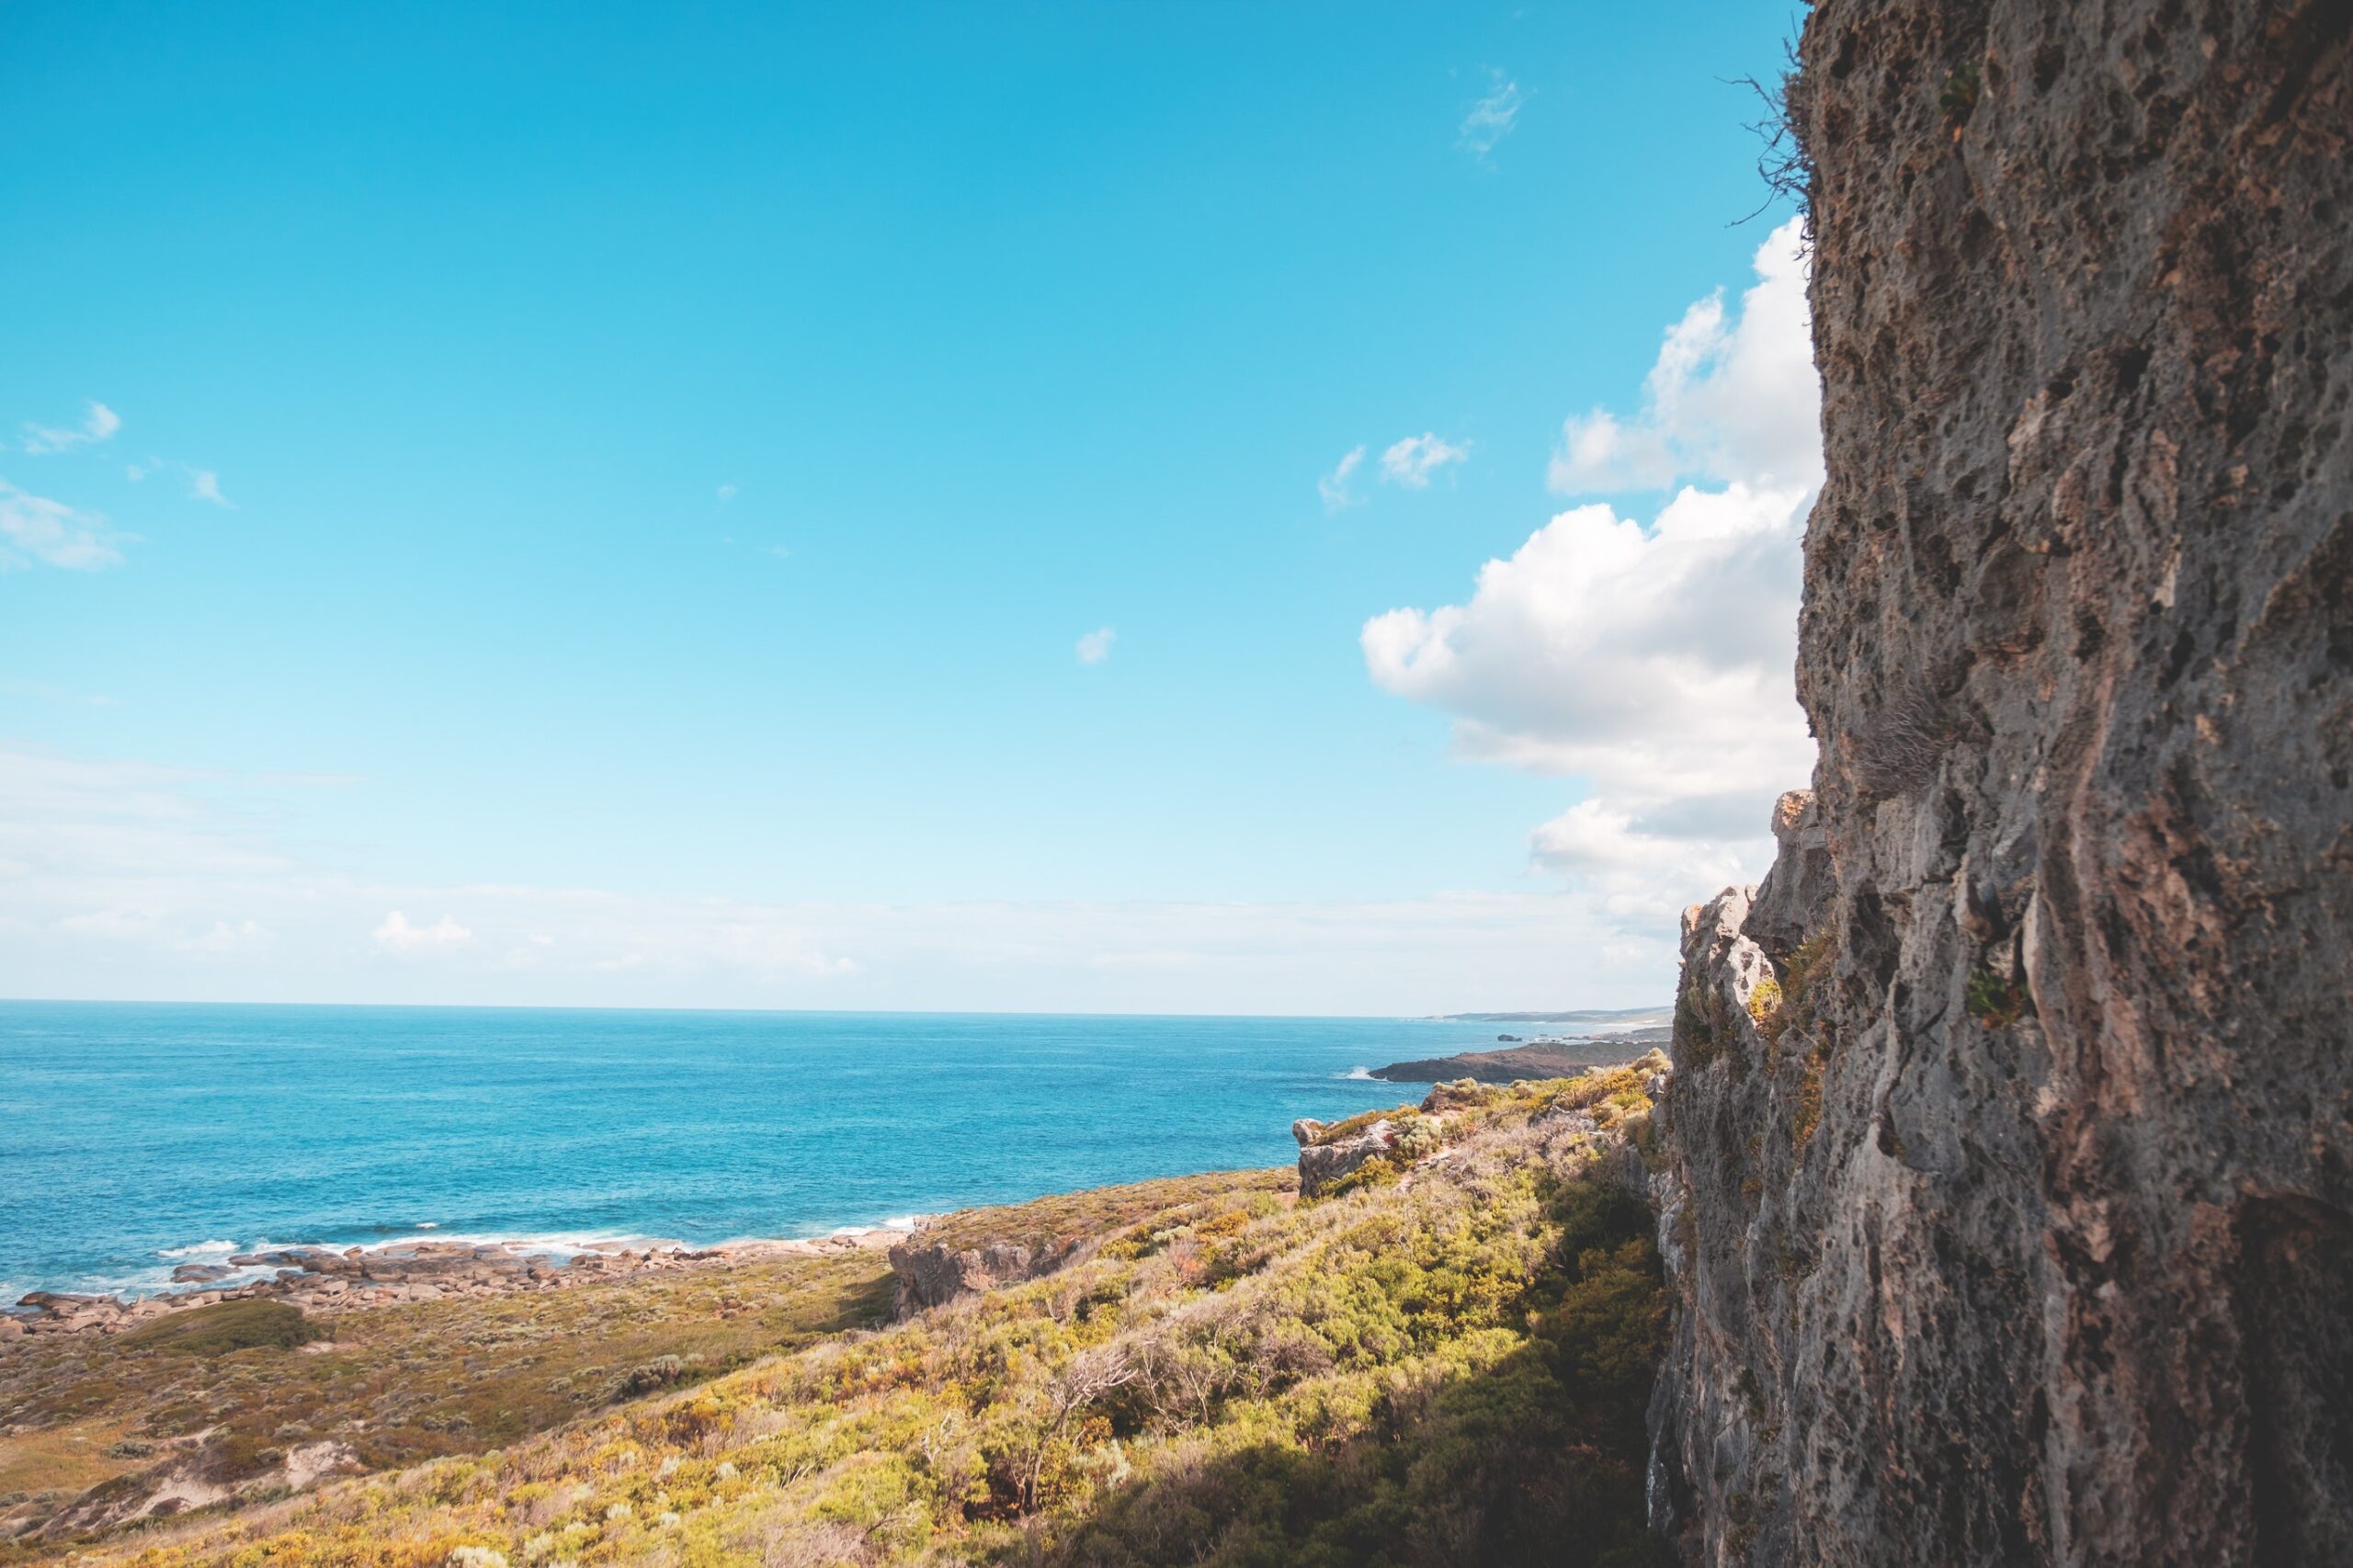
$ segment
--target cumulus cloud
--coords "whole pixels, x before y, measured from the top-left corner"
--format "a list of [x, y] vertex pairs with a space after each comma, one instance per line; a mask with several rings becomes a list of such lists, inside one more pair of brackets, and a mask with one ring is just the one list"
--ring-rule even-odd
[[73, 570], [94, 571], [119, 564], [123, 558], [118, 546], [122, 536], [116, 534], [103, 516], [28, 493], [0, 479], [0, 569], [40, 563]]
[[85, 417], [78, 427], [46, 426], [28, 422], [24, 426], [23, 450], [36, 455], [63, 452], [81, 446], [106, 442], [122, 427], [119, 416], [104, 403], [93, 400], [87, 403]]
[[1075, 647], [1076, 654], [1081, 663], [1091, 665], [1102, 663], [1109, 654], [1118, 635], [1113, 628], [1105, 625], [1078, 638]]
[[1360, 443], [1343, 456], [1329, 473], [1320, 478], [1317, 483], [1318, 494], [1327, 513], [1336, 513], [1358, 503], [1361, 499], [1350, 490], [1350, 482], [1366, 457], [1367, 448]]
[[1820, 384], [1813, 361], [1801, 220], [1794, 218], [1773, 232], [1755, 256], [1756, 282], [1743, 294], [1737, 316], [1728, 313], [1721, 290], [1694, 303], [1665, 335], [1659, 355], [1646, 380], [1642, 414], [1626, 419], [1601, 408], [1567, 419], [1547, 477], [1554, 492], [1564, 494], [1666, 488], [1679, 479], [1817, 488], [1822, 478], [1819, 425]]
[[1721, 837], [1695, 839], [1660, 836], [1646, 831], [1643, 823], [1597, 799], [1588, 799], [1539, 827], [1531, 836], [1531, 858], [1539, 867], [1563, 876], [1593, 899], [1602, 915], [1619, 929], [1675, 932], [1679, 909], [1724, 887], [1755, 880], [1770, 850], [1757, 839], [1755, 822], [1745, 822]]
[[1469, 456], [1468, 445], [1455, 445], [1431, 432], [1404, 438], [1392, 443], [1381, 455], [1381, 480], [1415, 489], [1426, 488], [1433, 475], [1449, 465], [1463, 462]]
[[1520, 88], [1500, 70], [1492, 70], [1490, 90], [1469, 108], [1459, 130], [1458, 144], [1483, 161], [1515, 128], [1523, 102]]
[[429, 926], [420, 926], [413, 924], [402, 911], [395, 909], [389, 913], [371, 934], [381, 946], [398, 953], [462, 945], [472, 940], [472, 931], [447, 915]]
[[1507, 559], [1487, 562], [1468, 602], [1430, 610], [1399, 608], [1368, 621], [1360, 638], [1369, 671], [1381, 687], [1452, 714], [1458, 756], [1585, 779], [1592, 798], [1538, 834], [1536, 858], [1557, 870], [1595, 872], [1614, 891], [1658, 877], [1664, 907], [1720, 887], [1675, 881], [1722, 858], [1709, 849], [1695, 863], [1687, 846], [1758, 839], [1774, 793], [1806, 780], [1812, 753], [1790, 679], [1799, 586], [1796, 538], [1807, 493], [1731, 485], [1721, 491], [1682, 490], [1648, 528], [1599, 504], [1563, 512]]
[[1669, 332], [1646, 382], [1644, 413], [1627, 421], [1602, 411], [1573, 422], [1552, 478], [1559, 488], [1680, 487], [1647, 522], [1596, 503], [1559, 513], [1508, 558], [1486, 562], [1467, 601], [1433, 609], [1399, 608], [1368, 620], [1359, 637], [1369, 673], [1382, 688], [1450, 714], [1457, 756], [1579, 779], [1584, 797], [1531, 835], [1532, 859], [1597, 894], [1612, 920], [1646, 923], [1763, 866], [1772, 797], [1809, 779], [1813, 750], [1792, 690], [1802, 525], [1823, 472], [1795, 225], [1778, 231], [1756, 257], [1759, 280], [1729, 323], [1717, 298], [1700, 301]]

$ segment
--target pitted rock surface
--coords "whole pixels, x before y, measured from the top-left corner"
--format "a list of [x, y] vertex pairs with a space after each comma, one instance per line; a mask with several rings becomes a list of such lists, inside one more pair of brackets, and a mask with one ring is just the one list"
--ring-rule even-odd
[[1663, 1108], [1662, 1237], [1680, 1305], [1655, 1406], [1654, 1513], [1705, 1563], [2242, 1564], [2353, 1562], [2353, 6], [2313, 0], [1822, 0], [1805, 24], [1793, 116], [1815, 163], [1812, 289], [1829, 478], [1808, 529], [1798, 684], [1822, 749], [1813, 798], [1776, 812], [1782, 858], [1760, 889], [1733, 891], [1688, 916], [1674, 1074]]

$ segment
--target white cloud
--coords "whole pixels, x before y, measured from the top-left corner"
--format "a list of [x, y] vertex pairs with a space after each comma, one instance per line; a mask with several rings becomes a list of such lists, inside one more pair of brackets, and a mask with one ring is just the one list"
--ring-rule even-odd
[[84, 445], [102, 443], [113, 437], [121, 427], [121, 418], [104, 403], [92, 400], [86, 405], [87, 412], [81, 426], [70, 428], [40, 426], [28, 422], [24, 426], [25, 437], [22, 449], [30, 454], [48, 454], [66, 451]]
[[1367, 455], [1367, 447], [1359, 444], [1343, 456], [1329, 473], [1317, 481], [1318, 494], [1327, 513], [1336, 513], [1358, 503], [1360, 498], [1350, 492], [1350, 481]]
[[0, 570], [39, 562], [67, 569], [95, 571], [121, 563], [123, 558], [117, 547], [119, 539], [102, 516], [28, 493], [0, 479]]
[[213, 472], [182, 464], [182, 468], [188, 479], [191, 496], [225, 508], [233, 509], [233, 506], [221, 492], [218, 475]]
[[[1415, 1015], [1468, 1008], [1654, 1005], [1669, 994], [1677, 954], [1671, 924], [1622, 938], [1575, 901], [1536, 891], [1274, 903], [1018, 901], [888, 904], [815, 903], [488, 883], [397, 884], [315, 863], [279, 846], [313, 842], [267, 780], [0, 748], [0, 994], [143, 998], [658, 1006], [757, 1006]], [[469, 912], [421, 926], [405, 910]]]
[[1370, 675], [1381, 687], [1450, 714], [1457, 756], [1581, 779], [1585, 797], [1531, 835], [1531, 858], [1595, 897], [1599, 915], [1630, 930], [1672, 920], [1673, 910], [1761, 868], [1770, 854], [1768, 818], [1774, 795], [1809, 780], [1814, 751], [1792, 690], [1802, 525], [1823, 469], [1795, 226], [1786, 226], [1757, 255], [1758, 285], [1746, 294], [1738, 324], [1726, 324], [1719, 299], [1700, 301], [1669, 333], [1646, 383], [1645, 415], [1628, 423], [1603, 412], [1570, 423], [1566, 449], [1552, 463], [1556, 487], [1665, 485], [1688, 477], [1718, 484], [1680, 488], [1647, 524], [1597, 503], [1561, 512], [1506, 559], [1487, 562], [1465, 604], [1391, 610], [1366, 622], [1359, 639]]
[[1491, 89], [1470, 107], [1460, 127], [1458, 144], [1483, 161], [1505, 137], [1514, 130], [1523, 103], [1520, 88], [1499, 69], [1491, 72]]
[[100, 908], [62, 916], [53, 923], [56, 929], [75, 935], [107, 940], [130, 940], [149, 936], [155, 931], [156, 918], [150, 913], [128, 909]]
[[733, 483], [722, 483], [716, 488], [716, 495], [719, 502], [722, 504], [732, 501], [739, 493], [738, 486]]
[[1753, 490], [1736, 484], [1719, 492], [1684, 489], [1648, 528], [1600, 504], [1563, 511], [1508, 559], [1486, 563], [1469, 603], [1429, 610], [1399, 608], [1368, 621], [1360, 639], [1370, 672], [1383, 688], [1453, 713], [1461, 754], [1550, 773], [1586, 776], [1615, 797], [1688, 801], [1747, 787], [1759, 769], [1799, 762], [1803, 747], [1790, 683], [1798, 585], [1795, 543], [1805, 492]]
[[152, 456], [143, 462], [126, 465], [124, 475], [132, 483], [142, 483], [152, 474], [177, 471], [187, 481], [190, 496], [227, 509], [235, 509], [234, 505], [222, 493], [218, 473], [176, 460]]
[[389, 913], [372, 933], [376, 941], [384, 948], [398, 952], [460, 946], [472, 941], [473, 932], [446, 914], [429, 926], [413, 925], [402, 911], [395, 909]]
[[1771, 846], [1755, 835], [1756, 823], [1743, 823], [1736, 836], [1699, 840], [1663, 837], [1645, 832], [1642, 824], [1596, 800], [1586, 800], [1537, 828], [1530, 838], [1531, 858], [1538, 867], [1561, 874], [1620, 931], [1674, 932], [1679, 910], [1728, 886], [1755, 881], [1770, 860]]
[[1404, 438], [1393, 443], [1381, 454], [1381, 479], [1386, 482], [1418, 489], [1427, 487], [1432, 475], [1448, 465], [1461, 463], [1469, 458], [1468, 444], [1455, 445], [1431, 432]]
[[1109, 654], [1118, 635], [1114, 629], [1106, 625], [1084, 635], [1075, 643], [1075, 653], [1081, 663], [1091, 665], [1102, 663]]
[[1553, 491], [1565, 494], [1668, 487], [1679, 479], [1815, 489], [1823, 479], [1819, 427], [1820, 381], [1813, 366], [1799, 218], [1774, 230], [1755, 256], [1757, 282], [1744, 293], [1737, 320], [1728, 315], [1721, 290], [1693, 303], [1667, 332], [1645, 384], [1643, 414], [1626, 420], [1600, 408], [1568, 419], [1547, 477]]

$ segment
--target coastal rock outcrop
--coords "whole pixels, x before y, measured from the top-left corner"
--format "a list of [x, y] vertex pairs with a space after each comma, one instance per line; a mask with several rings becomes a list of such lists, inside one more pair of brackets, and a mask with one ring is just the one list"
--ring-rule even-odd
[[1401, 1132], [1394, 1120], [1383, 1117], [1357, 1131], [1323, 1142], [1330, 1133], [1322, 1124], [1305, 1120], [1293, 1126], [1294, 1138], [1301, 1143], [1298, 1165], [1301, 1197], [1313, 1197], [1376, 1156], [1386, 1155], [1397, 1147]]
[[1677, 1297], [1673, 1346], [1654, 1403], [1654, 1517], [1704, 1563], [2254, 1564], [2353, 1562], [2353, 6], [2313, 0], [2231, 5], [1822, 0], [1808, 17], [1787, 105], [1812, 171], [1813, 305], [1829, 476], [1807, 533], [1798, 687], [1822, 750], [1813, 792], [1776, 810], [1780, 858], [1761, 887], [1731, 891], [1686, 915], [1673, 1078], [1660, 1109], [1660, 1236]]
[[978, 1247], [960, 1247], [945, 1243], [921, 1244], [918, 1238], [892, 1245], [887, 1256], [895, 1278], [894, 1316], [899, 1321], [964, 1296], [1037, 1278], [1065, 1265], [1076, 1256], [1081, 1244], [1075, 1239], [1052, 1245], [999, 1242]]

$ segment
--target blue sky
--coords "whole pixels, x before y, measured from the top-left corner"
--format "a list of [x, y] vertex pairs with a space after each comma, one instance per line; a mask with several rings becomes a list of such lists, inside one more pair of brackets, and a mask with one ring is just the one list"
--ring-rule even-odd
[[[1564, 506], [1605, 500], [1651, 531], [1676, 485], [1765, 483], [1656, 396], [1663, 334], [1722, 290], [1733, 324], [1772, 222], [1729, 225], [1756, 204], [1751, 102], [1723, 79], [1774, 67], [1791, 17], [1779, 6], [728, 7], [158, 8], [73, 5], [0, 13], [0, 203], [15, 219], [0, 258], [0, 470], [11, 568], [0, 578], [0, 991], [16, 994], [814, 1006], [1381, 1011], [1643, 1003], [1666, 994], [1680, 885], [1645, 903], [1530, 835], [1609, 783], [1586, 752], [1478, 744], [1524, 724], [1493, 689], [1381, 673], [1369, 620], [1469, 602], [1483, 562], [1509, 560]], [[1669, 456], [1578, 467], [1574, 438], [1605, 407]], [[1479, 962], [1447, 936], [1477, 908]], [[1747, 802], [1762, 780], [1684, 792]]]

